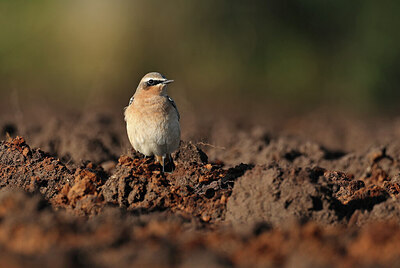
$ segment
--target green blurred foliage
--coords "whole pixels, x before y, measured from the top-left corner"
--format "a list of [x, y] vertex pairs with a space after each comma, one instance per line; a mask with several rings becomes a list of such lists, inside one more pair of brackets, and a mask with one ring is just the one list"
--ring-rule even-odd
[[102, 0], [80, 1], [28, 1], [2, 0], [0, 6], [0, 96], [7, 98], [12, 91], [16, 91], [25, 101], [39, 96], [49, 101], [64, 101], [81, 105], [93, 99], [124, 102], [132, 95], [139, 79], [148, 71], [158, 71], [176, 80], [172, 95], [179, 95], [189, 99], [207, 100], [214, 96], [233, 96], [264, 101], [278, 101], [292, 105], [312, 106], [322, 103], [343, 105], [357, 109], [364, 108], [392, 109], [397, 107], [400, 100], [400, 38], [398, 29], [400, 25], [400, 1], [344, 0], [275, 0], [266, 1], [212, 0], [194, 1], [181, 0], [171, 1], [151, 0], [143, 1], [108, 1]]

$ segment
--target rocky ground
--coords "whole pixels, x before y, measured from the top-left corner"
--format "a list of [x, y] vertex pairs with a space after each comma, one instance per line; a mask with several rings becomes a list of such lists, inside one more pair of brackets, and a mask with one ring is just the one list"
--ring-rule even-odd
[[83, 116], [79, 114], [35, 116], [20, 118], [6, 115], [1, 118], [0, 171], [0, 267], [73, 267], [77, 266], [104, 267], [148, 266], [155, 267], [309, 267], [400, 266], [400, 142], [400, 120], [396, 118], [358, 118], [339, 113], [331, 114], [320, 111], [293, 116], [263, 114], [246, 121], [236, 117], [228, 118], [223, 116], [194, 120], [195, 115], [182, 118], [183, 139], [179, 150], [174, 155], [176, 170], [171, 174], [161, 174], [159, 165], [129, 149], [121, 116], [112, 112], [93, 112]]

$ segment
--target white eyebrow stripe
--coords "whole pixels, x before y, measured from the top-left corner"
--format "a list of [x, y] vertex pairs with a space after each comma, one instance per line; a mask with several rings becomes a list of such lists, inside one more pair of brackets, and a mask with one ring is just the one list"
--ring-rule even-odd
[[146, 82], [146, 83], [151, 80], [153, 80], [155, 82], [159, 82], [160, 83], [166, 81], [167, 79], [152, 78], [149, 78], [143, 81]]

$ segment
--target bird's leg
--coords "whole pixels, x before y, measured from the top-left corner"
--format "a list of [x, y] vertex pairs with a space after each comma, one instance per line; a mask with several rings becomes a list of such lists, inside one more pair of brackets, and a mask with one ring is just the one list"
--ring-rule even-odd
[[165, 160], [166, 156], [164, 154], [162, 157], [162, 165], [161, 163], [162, 167], [162, 171], [164, 174], [165, 170]]
[[174, 171], [176, 167], [172, 157], [171, 154], [168, 154], [168, 161], [171, 167], [171, 170]]
[[160, 156], [156, 155], [155, 158], [156, 156], [156, 162], [160, 163], [162, 167], [162, 172], [164, 173], [165, 160], [165, 156]]
[[172, 158], [170, 154], [167, 154], [163, 156], [163, 158], [164, 166], [163, 164], [164, 172], [167, 173], [172, 174], [175, 168], [175, 165]]
[[[172, 173], [175, 168], [175, 167], [174, 163], [170, 154], [168, 154], [161, 156], [155, 155], [156, 161], [157, 162], [162, 166], [162, 172], [165, 173]], [[165, 171], [166, 169], [166, 164], [167, 166], [167, 171]], [[171, 171], [168, 170], [172, 169], [171, 170]]]

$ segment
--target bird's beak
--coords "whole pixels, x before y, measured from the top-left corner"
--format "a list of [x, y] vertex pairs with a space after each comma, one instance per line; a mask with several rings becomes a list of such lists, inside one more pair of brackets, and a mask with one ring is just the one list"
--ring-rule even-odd
[[168, 84], [174, 82], [174, 80], [166, 80], [161, 83], [165, 84]]

